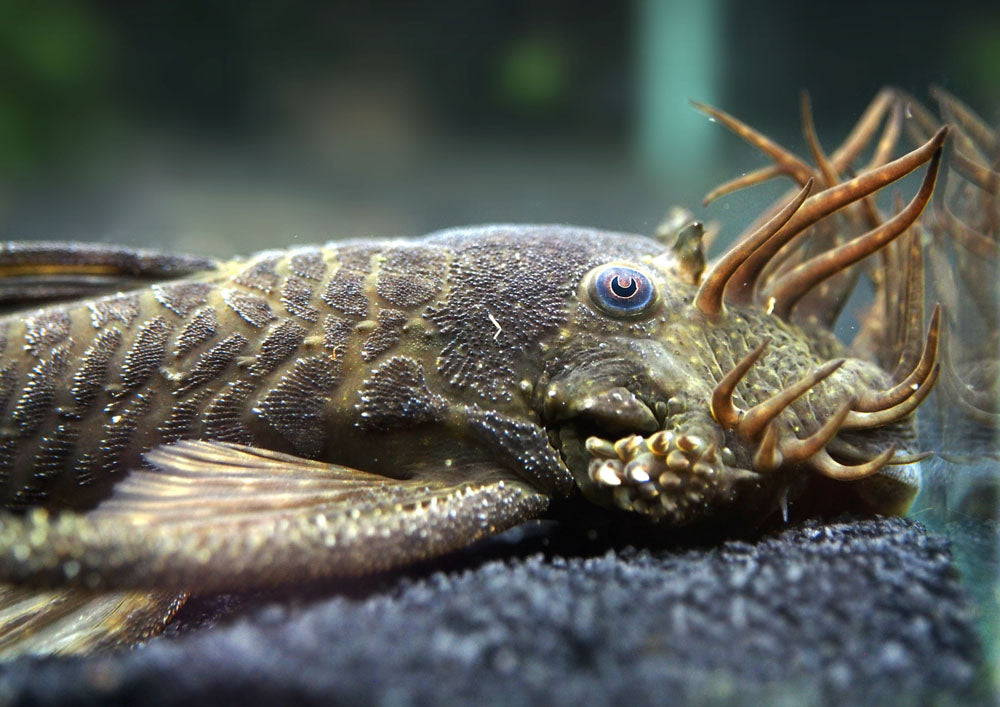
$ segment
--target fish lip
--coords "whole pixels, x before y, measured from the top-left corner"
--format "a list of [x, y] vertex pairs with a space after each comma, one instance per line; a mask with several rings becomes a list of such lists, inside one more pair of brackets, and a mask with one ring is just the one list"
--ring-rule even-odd
[[619, 385], [585, 393], [574, 395], [564, 387], [552, 387], [547, 395], [541, 413], [544, 428], [548, 430], [551, 444], [579, 484], [586, 482], [591, 455], [586, 448], [586, 440], [593, 436], [613, 440], [634, 435], [646, 435], [661, 429], [661, 422], [654, 413], [655, 404], [648, 402], [639, 394]]
[[654, 413], [655, 405], [649, 404], [641, 397], [624, 386], [614, 386], [597, 391], [577, 395], [553, 386], [546, 397], [542, 412], [542, 418], [546, 427], [557, 427], [569, 424], [594, 428], [605, 435], [638, 434], [648, 434], [660, 429], [660, 422]]

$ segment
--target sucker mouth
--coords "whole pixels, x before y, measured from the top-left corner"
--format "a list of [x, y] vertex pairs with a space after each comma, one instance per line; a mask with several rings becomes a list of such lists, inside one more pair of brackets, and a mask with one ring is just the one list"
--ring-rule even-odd
[[[662, 430], [666, 419], [666, 404], [662, 402], [650, 404], [624, 387], [615, 387], [598, 393], [592, 393], [571, 401], [554, 401], [548, 412], [555, 412], [546, 425], [552, 445], [559, 453], [564, 463], [581, 485], [587, 484], [589, 466], [594, 458], [588, 446], [588, 439], [624, 439], [642, 435], [654, 434]], [[653, 410], [661, 411], [658, 416]]]
[[611, 441], [593, 435], [584, 441], [587, 460], [586, 477], [577, 481], [584, 494], [599, 503], [625, 511], [634, 512], [657, 524], [684, 525], [731, 507], [742, 495], [753, 488], [757, 494], [766, 487], [765, 479], [758, 473], [733, 466], [732, 451], [692, 434], [680, 434], [667, 430], [658, 430], [647, 437], [632, 435]]
[[729, 506], [748, 485], [758, 487], [761, 482], [760, 474], [737, 467], [733, 451], [710, 440], [666, 429], [677, 406], [677, 400], [647, 399], [620, 386], [574, 399], [558, 401], [548, 427], [550, 440], [586, 497], [601, 506], [637, 513], [658, 524], [683, 525], [712, 511], [712, 506]]

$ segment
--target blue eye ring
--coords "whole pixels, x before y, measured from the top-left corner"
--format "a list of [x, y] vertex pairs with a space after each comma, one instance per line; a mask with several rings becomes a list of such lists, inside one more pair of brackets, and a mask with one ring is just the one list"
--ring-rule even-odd
[[587, 288], [590, 299], [597, 308], [606, 314], [616, 317], [637, 317], [648, 311], [656, 302], [656, 288], [651, 278], [641, 271], [624, 265], [609, 265], [594, 271]]

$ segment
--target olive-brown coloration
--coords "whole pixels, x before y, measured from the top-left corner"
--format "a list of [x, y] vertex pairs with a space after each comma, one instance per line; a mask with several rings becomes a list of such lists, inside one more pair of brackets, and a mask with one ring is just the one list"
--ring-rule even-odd
[[[828, 310], [839, 307], [848, 267], [904, 234], [930, 200], [945, 134], [942, 130], [918, 150], [840, 183], [844, 159], [818, 173], [776, 151], [779, 164], [805, 183], [800, 193], [705, 272], [701, 225], [685, 221], [663, 240], [559, 226], [489, 226], [449, 231], [409, 241], [360, 241], [263, 253], [249, 260], [218, 263], [68, 247], [10, 246], [0, 254], [0, 275], [23, 278], [27, 298], [63, 300], [0, 320], [0, 494], [8, 511], [0, 521], [0, 579], [37, 590], [35, 605], [70, 607], [0, 641], [0, 651], [89, 650], [153, 633], [186, 592], [240, 589], [376, 571], [445, 552], [543, 513], [551, 500], [596, 503], [611, 512], [639, 514], [657, 528], [694, 524], [751, 528], [800, 501], [815, 506], [834, 482], [851, 505], [890, 514], [904, 511], [919, 487], [913, 413], [937, 379], [938, 313], [922, 336], [923, 319], [908, 318], [894, 373], [848, 353], [829, 332]], [[924, 183], [910, 205], [888, 220], [876, 217], [851, 240], [829, 216], [927, 163]], [[123, 608], [68, 637], [67, 617], [92, 616], [114, 596]], [[101, 287], [123, 291], [91, 297]]]

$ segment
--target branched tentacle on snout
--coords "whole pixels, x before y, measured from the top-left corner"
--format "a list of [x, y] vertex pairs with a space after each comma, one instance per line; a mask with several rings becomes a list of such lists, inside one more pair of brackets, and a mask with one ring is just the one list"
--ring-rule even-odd
[[[798, 381], [786, 387], [768, 399], [747, 410], [740, 409], [734, 402], [733, 395], [736, 387], [762, 355], [768, 344], [766, 340], [738, 362], [716, 387], [713, 392], [710, 409], [715, 420], [724, 427], [732, 430], [738, 437], [756, 446], [753, 459], [755, 470], [768, 473], [779, 468], [783, 463], [806, 462], [823, 459], [824, 463], [812, 466], [822, 474], [831, 468], [823, 456], [826, 445], [842, 427], [844, 421], [851, 411], [852, 400], [842, 405], [835, 414], [806, 439], [799, 439], [789, 431], [782, 431], [779, 425], [778, 415], [796, 400], [816, 386], [844, 364], [843, 359], [828, 362], [819, 366]], [[876, 473], [881, 466], [869, 472]]]
[[[802, 100], [804, 131], [816, 165], [816, 169], [728, 114], [706, 106], [697, 106], [766, 153], [775, 162], [770, 171], [792, 177], [802, 188], [795, 198], [770, 212], [770, 218], [717, 262], [701, 282], [692, 305], [709, 320], [718, 321], [727, 315], [725, 303], [766, 306], [768, 313], [789, 322], [795, 305], [824, 281], [842, 273], [908, 231], [930, 201], [939, 168], [947, 128], [937, 130], [918, 149], [894, 161], [887, 161], [900, 129], [899, 100], [884, 92], [873, 104], [848, 144], [827, 157], [816, 136], [807, 95]], [[853, 467], [833, 458], [826, 447], [835, 448], [840, 430], [869, 430], [897, 423], [911, 414], [928, 395], [938, 376], [937, 352], [940, 330], [940, 309], [935, 307], [921, 351], [918, 347], [923, 311], [923, 294], [914, 282], [922, 272], [919, 245], [911, 239], [910, 288], [897, 298], [904, 311], [906, 341], [898, 346], [899, 362], [890, 388], [881, 391], [868, 384], [861, 390], [835, 392], [821, 408], [834, 413], [812, 423], [816, 426], [803, 439], [798, 436], [799, 424], [782, 414], [791, 404], [841, 367], [845, 359], [833, 360], [817, 366], [798, 381], [744, 411], [734, 403], [734, 391], [761, 358], [769, 342], [764, 341], [733, 366], [712, 391], [709, 408], [713, 419], [748, 445], [754, 472], [772, 473], [789, 464], [801, 463], [826, 476], [845, 481], [870, 476], [893, 461], [894, 447], [853, 459]], [[764, 274], [780, 257], [779, 252], [821, 219], [848, 204], [860, 202], [872, 213], [868, 232], [812, 255], [804, 251], [778, 271]], [[906, 207], [883, 223], [867, 200], [873, 193], [924, 163], [929, 163], [921, 188]], [[893, 112], [868, 170], [842, 184], [840, 176], [889, 110]], [[766, 176], [762, 173], [740, 185], [758, 182]], [[814, 183], [821, 186], [822, 192], [809, 196]], [[725, 185], [712, 195], [729, 191], [735, 185]], [[829, 396], [829, 385], [816, 393]]]
[[826, 448], [841, 430], [861, 430], [881, 427], [898, 422], [912, 413], [929, 394], [938, 377], [940, 366], [936, 361], [940, 330], [940, 307], [935, 307], [921, 355], [911, 372], [899, 383], [886, 390], [867, 390], [857, 397], [850, 397], [839, 404], [835, 413], [804, 439], [799, 438], [778, 418], [781, 412], [843, 365], [844, 359], [833, 360], [818, 366], [804, 377], [762, 402], [746, 410], [739, 408], [732, 399], [737, 386], [762, 356], [769, 342], [765, 340], [735, 364], [716, 386], [712, 395], [709, 409], [715, 421], [754, 447], [753, 464], [755, 472], [770, 473], [788, 463], [805, 463], [820, 474], [839, 480], [854, 480], [874, 474], [893, 461], [895, 446], [891, 446], [874, 457], [855, 465], [845, 465], [832, 458]]
[[833, 416], [824, 423], [811, 435], [805, 439], [790, 437], [780, 438], [776, 422], [770, 423], [765, 430], [753, 459], [754, 467], [762, 472], [771, 472], [776, 470], [784, 463], [794, 463], [803, 462], [819, 453], [835, 437], [851, 408], [853, 400], [849, 400], [842, 405]]
[[[917, 149], [892, 160], [899, 134], [913, 121], [904, 120], [905, 99], [889, 88], [878, 95], [841, 147], [827, 153], [820, 144], [807, 95], [802, 98], [803, 128], [813, 165], [727, 113], [699, 104], [695, 105], [765, 153], [773, 164], [720, 186], [706, 200], [778, 176], [790, 177], [799, 190], [769, 207], [730, 249], [698, 276], [677, 264], [687, 262], [679, 243], [656, 262], [685, 273], [679, 280], [695, 288], [681, 317], [661, 316], [668, 354], [642, 358], [661, 376], [652, 375], [632, 407], [648, 406], [660, 430], [646, 438], [634, 434], [612, 443], [593, 437], [586, 444], [592, 459], [580, 487], [604, 503], [683, 524], [718, 512], [671, 505], [685, 498], [722, 502], [735, 484], [742, 493], [752, 489], [758, 511], [766, 513], [784, 505], [789, 492], [808, 495], [827, 486], [800, 473], [809, 471], [839, 481], [861, 481], [850, 492], [879, 510], [901, 512], [919, 487], [919, 469], [902, 471], [885, 467], [913, 464], [924, 456], [912, 453], [917, 431], [910, 417], [931, 392], [940, 372], [938, 349], [944, 350], [941, 307], [936, 307], [925, 330], [924, 249], [927, 240], [919, 220], [934, 195], [948, 129], [917, 116], [922, 132]], [[865, 271], [875, 285], [882, 320], [867, 319], [848, 356], [832, 329], [851, 292]], [[876, 193], [926, 164], [921, 187], [905, 206], [900, 198], [893, 214], [884, 216], [875, 204]], [[675, 389], [685, 389], [691, 400], [681, 417], [657, 397], [676, 396]], [[687, 351], [684, 326], [707, 330], [706, 346], [695, 336], [695, 351]], [[957, 107], [950, 118], [971, 132], [987, 134]], [[897, 497], [878, 489], [890, 477], [907, 489]], [[962, 229], [977, 253], [987, 253], [986, 240]], [[977, 186], [991, 194], [995, 179], [980, 170]], [[866, 165], [854, 164], [873, 139], [875, 146]], [[618, 431], [649, 434], [642, 426], [617, 424]], [[694, 439], [695, 456], [684, 447]], [[879, 264], [863, 262], [879, 253]], [[762, 364], [769, 342], [774, 350]], [[957, 145], [972, 155], [973, 146]], [[631, 391], [635, 382], [620, 382]], [[752, 505], [740, 497], [740, 508]], [[698, 485], [709, 478], [707, 491]]]

